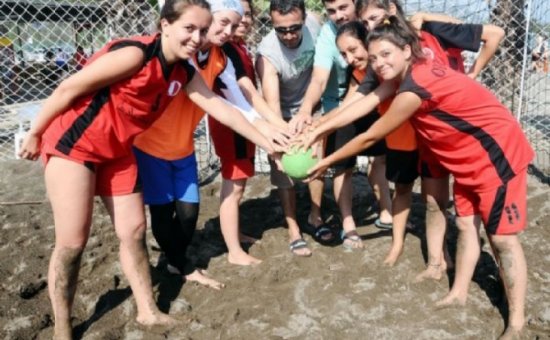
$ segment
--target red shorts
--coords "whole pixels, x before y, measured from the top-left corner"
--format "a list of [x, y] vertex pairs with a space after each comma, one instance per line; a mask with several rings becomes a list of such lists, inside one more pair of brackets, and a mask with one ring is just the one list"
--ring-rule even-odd
[[423, 146], [419, 148], [419, 156], [420, 160], [419, 163], [419, 173], [422, 178], [430, 178], [439, 179], [444, 178], [449, 176], [449, 171], [441, 165], [433, 153], [427, 148], [427, 147]]
[[254, 174], [254, 158], [250, 159], [236, 159], [238, 160], [230, 159], [221, 159], [221, 173], [223, 179], [233, 180], [246, 179], [252, 177]]
[[131, 153], [127, 156], [103, 162], [94, 162], [77, 159], [67, 155], [44, 143], [43, 142], [41, 154], [42, 160], [45, 166], [52, 156], [62, 158], [82, 164], [95, 173], [96, 177], [96, 185], [95, 194], [101, 196], [118, 196], [125, 195], [141, 191], [141, 187], [138, 176], [138, 168], [133, 153]]
[[480, 215], [488, 234], [515, 234], [525, 229], [527, 222], [527, 206], [526, 202], [527, 190], [527, 169], [524, 169], [504, 185], [482, 192], [478, 192], [455, 184], [454, 189], [454, 197], [457, 215], [461, 216]]

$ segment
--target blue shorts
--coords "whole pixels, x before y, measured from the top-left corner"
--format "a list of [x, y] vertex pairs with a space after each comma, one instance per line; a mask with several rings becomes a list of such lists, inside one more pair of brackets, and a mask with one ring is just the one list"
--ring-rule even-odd
[[138, 174], [142, 183], [144, 200], [145, 204], [154, 205], [166, 204], [177, 200], [190, 203], [199, 203], [199, 190], [196, 158], [194, 153], [184, 158], [170, 161], [158, 158], [150, 155], [134, 147], [134, 152], [138, 165]]

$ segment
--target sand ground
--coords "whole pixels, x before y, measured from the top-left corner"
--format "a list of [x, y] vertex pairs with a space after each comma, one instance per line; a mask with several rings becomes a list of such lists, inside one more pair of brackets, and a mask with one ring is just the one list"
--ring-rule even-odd
[[[152, 235], [148, 232], [147, 244], [150, 254], [155, 293], [161, 309], [174, 315], [185, 316], [189, 319], [172, 331], [152, 332], [139, 328], [134, 320], [136, 311], [128, 284], [120, 269], [116, 236], [104, 208], [96, 203], [92, 233], [83, 259], [73, 316], [76, 337], [87, 339], [495, 339], [503, 330], [507, 310], [498, 276], [498, 271], [484, 233], [482, 253], [471, 287], [469, 300], [464, 308], [449, 310], [435, 310], [432, 305], [448, 291], [452, 274], [437, 282], [412, 283], [412, 278], [425, 267], [424, 209], [417, 194], [414, 198], [411, 221], [417, 228], [407, 236], [404, 254], [395, 267], [389, 268], [380, 265], [391, 241], [391, 233], [374, 228], [370, 208], [374, 200], [364, 176], [354, 176], [354, 214], [365, 245], [365, 250], [346, 252], [341, 245], [330, 247], [319, 245], [306, 235], [314, 256], [308, 258], [298, 258], [289, 252], [281, 208], [267, 176], [258, 176], [249, 182], [242, 208], [242, 230], [262, 240], [248, 250], [265, 261], [256, 267], [238, 267], [227, 263], [226, 251], [219, 228], [218, 211], [219, 181], [201, 188], [202, 202], [198, 229], [189, 254], [214, 277], [227, 285], [225, 289], [217, 291], [182, 281], [179, 277], [168, 273]], [[47, 294], [47, 264], [53, 245], [53, 223], [50, 207], [46, 200], [40, 164], [20, 161], [9, 161], [0, 163], [0, 337], [4, 339], [49, 339], [52, 333], [52, 315]], [[526, 339], [550, 339], [550, 188], [529, 177], [529, 226], [521, 236], [529, 266]], [[303, 185], [298, 191], [298, 219], [304, 222], [308, 209], [308, 194]], [[328, 187], [323, 204], [326, 217], [338, 216]], [[456, 229], [451, 225], [447, 246], [454, 252]]]

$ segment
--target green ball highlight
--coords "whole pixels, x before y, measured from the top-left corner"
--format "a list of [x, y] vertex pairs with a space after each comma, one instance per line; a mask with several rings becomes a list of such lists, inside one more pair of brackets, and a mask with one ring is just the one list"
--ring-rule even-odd
[[282, 162], [283, 168], [286, 174], [292, 178], [300, 180], [306, 178], [308, 170], [317, 164], [318, 159], [313, 157], [313, 149], [311, 148], [305, 151], [302, 149], [297, 149], [295, 148], [290, 151], [282, 156]]

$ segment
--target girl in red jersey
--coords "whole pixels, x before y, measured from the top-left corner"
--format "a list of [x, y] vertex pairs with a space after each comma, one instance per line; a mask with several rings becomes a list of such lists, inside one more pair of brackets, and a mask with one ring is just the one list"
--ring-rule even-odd
[[45, 164], [45, 179], [48, 196], [52, 204], [55, 224], [55, 247], [51, 258], [48, 276], [50, 297], [55, 317], [54, 338], [72, 338], [70, 315], [76, 287], [81, 256], [90, 233], [94, 196], [100, 195], [110, 215], [120, 242], [120, 255], [122, 268], [129, 282], [137, 303], [137, 322], [144, 325], [175, 324], [175, 320], [159, 311], [153, 298], [148, 258], [144, 240], [146, 225], [142, 199], [137, 180], [137, 169], [131, 148], [134, 137], [146, 129], [159, 117], [175, 95], [181, 90], [185, 90], [194, 102], [272, 153], [270, 143], [242, 117], [206, 88], [200, 76], [195, 76], [194, 69], [187, 61], [199, 48], [211, 20], [208, 4], [203, 0], [168, 0], [161, 13], [160, 34], [115, 41], [108, 44], [92, 58], [82, 70], [63, 81], [46, 101], [25, 139], [20, 153], [20, 157], [35, 160], [41, 154]]
[[[439, 164], [452, 174], [455, 179], [453, 191], [457, 215], [456, 223], [459, 230], [456, 259], [456, 275], [450, 293], [435, 305], [442, 307], [465, 304], [471, 279], [480, 253], [479, 226], [483, 222], [498, 263], [509, 306], [509, 316], [506, 329], [501, 338], [508, 339], [519, 337], [524, 324], [524, 308], [527, 279], [525, 256], [517, 234], [526, 227], [526, 186], [527, 166], [535, 155], [517, 121], [492, 93], [475, 81], [439, 62], [424, 56], [416, 33], [399, 24], [399, 20], [392, 17], [385, 24], [369, 32], [367, 39], [370, 64], [384, 83], [372, 93], [345, 109], [343, 115], [358, 116], [373, 108], [393, 93], [397, 93], [388, 110], [368, 131], [357, 137], [335, 153], [320, 161], [310, 172], [312, 177], [320, 176], [332, 163], [357, 153], [387, 135], [408, 119], [417, 133], [418, 141], [431, 152]], [[306, 147], [323, 136], [331, 128], [321, 125], [307, 138]]]
[[[421, 38], [420, 42], [423, 50], [433, 58], [437, 58], [443, 63], [456, 70], [467, 73], [474, 80], [495, 53], [504, 35], [504, 31], [497, 26], [489, 25], [461, 24], [458, 20], [441, 14], [423, 13], [417, 13], [411, 19]], [[432, 160], [429, 150], [418, 149], [421, 162], [419, 173], [422, 179], [422, 193], [426, 206], [426, 228], [428, 255], [427, 268], [417, 276], [416, 280], [421, 281], [427, 278], [439, 280], [452, 264], [448, 256], [443, 256], [444, 242], [446, 227], [446, 218], [445, 214], [449, 195], [449, 179], [448, 172]], [[357, 4], [357, 14], [367, 28], [372, 29], [384, 19], [392, 15], [405, 22], [406, 18], [401, 5], [398, 0], [359, 0]], [[477, 58], [469, 70], [465, 70], [461, 54], [461, 50], [480, 51]], [[401, 230], [394, 230], [394, 240], [397, 240], [394, 249], [400, 250], [399, 244], [403, 244], [404, 233], [403, 222], [398, 219], [397, 225]], [[358, 91], [366, 94], [372, 90], [378, 82], [371, 78], [364, 81]], [[410, 195], [406, 199], [410, 202]]]

